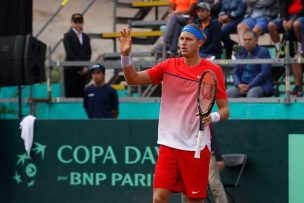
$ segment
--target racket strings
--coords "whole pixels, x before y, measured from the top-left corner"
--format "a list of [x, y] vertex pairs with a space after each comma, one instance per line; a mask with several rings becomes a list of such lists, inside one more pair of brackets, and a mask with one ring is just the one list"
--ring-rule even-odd
[[210, 73], [206, 73], [208, 74], [205, 74], [203, 79], [201, 83], [200, 96], [200, 108], [203, 113], [205, 113], [209, 110], [211, 105], [212, 105], [215, 94], [216, 83], [214, 79], [214, 76]]

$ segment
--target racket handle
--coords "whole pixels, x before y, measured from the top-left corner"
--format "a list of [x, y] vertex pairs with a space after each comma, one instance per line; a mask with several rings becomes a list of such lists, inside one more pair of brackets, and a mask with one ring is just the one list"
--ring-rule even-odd
[[199, 131], [198, 134], [197, 140], [196, 149], [195, 153], [194, 158], [198, 158], [199, 160], [200, 156], [200, 154], [203, 138], [203, 131]]

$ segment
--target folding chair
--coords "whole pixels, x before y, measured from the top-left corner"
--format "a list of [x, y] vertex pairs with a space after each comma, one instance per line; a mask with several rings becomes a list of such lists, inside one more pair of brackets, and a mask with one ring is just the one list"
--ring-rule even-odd
[[232, 179], [231, 178], [231, 182], [224, 182], [223, 180], [223, 185], [226, 193], [228, 197], [232, 200], [233, 203], [237, 203], [236, 202], [231, 194], [227, 189], [230, 188], [236, 188], [239, 186], [239, 182], [244, 170], [247, 160], [247, 155], [245, 154], [222, 154], [225, 165], [225, 168], [223, 172], [233, 169], [235, 175], [235, 170], [238, 169], [238, 173], [236, 174], [236, 178]]

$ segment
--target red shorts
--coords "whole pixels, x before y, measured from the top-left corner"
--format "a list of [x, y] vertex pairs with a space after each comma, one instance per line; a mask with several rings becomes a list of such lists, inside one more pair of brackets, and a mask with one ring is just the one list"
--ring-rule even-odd
[[159, 156], [155, 167], [154, 182], [153, 188], [160, 188], [167, 189], [172, 192], [183, 192], [186, 197], [191, 198], [206, 198], [206, 194], [208, 182], [209, 165], [210, 157], [210, 153], [207, 146], [201, 151], [201, 159], [194, 158], [194, 151], [190, 151], [180, 150], [161, 145], [159, 149]]

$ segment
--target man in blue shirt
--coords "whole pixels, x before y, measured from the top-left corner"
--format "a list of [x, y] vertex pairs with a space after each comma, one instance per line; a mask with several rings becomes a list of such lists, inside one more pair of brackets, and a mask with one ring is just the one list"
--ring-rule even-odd
[[[272, 68], [271, 64], [240, 64], [235, 66], [234, 66], [232, 74], [233, 80], [235, 86], [228, 89], [227, 92], [228, 97], [239, 97], [244, 96], [252, 98], [257, 97], [264, 97], [271, 96], [274, 90], [273, 85], [272, 72]], [[270, 58], [270, 55], [267, 49], [258, 45], [258, 36], [255, 32], [251, 31], [246, 31], [243, 36], [244, 44], [244, 49], [237, 53], [236, 56], [237, 59], [251, 59]]]
[[92, 78], [92, 84], [86, 87], [85, 89], [83, 103], [86, 113], [89, 118], [117, 118], [119, 112], [118, 109], [119, 102], [118, 98], [117, 91], [108, 84], [105, 83], [105, 67], [100, 64], [95, 64], [89, 68]]
[[221, 41], [222, 39], [222, 35], [221, 26], [217, 20], [218, 19], [212, 19], [211, 14], [211, 9], [210, 5], [206, 2], [201, 2], [196, 5], [198, 6], [197, 7], [196, 12], [198, 17], [194, 20], [194, 23], [198, 25], [203, 31], [206, 35], [206, 39], [203, 44], [200, 48], [200, 56], [204, 58], [208, 58], [212, 59], [213, 58], [220, 59], [222, 51]]

